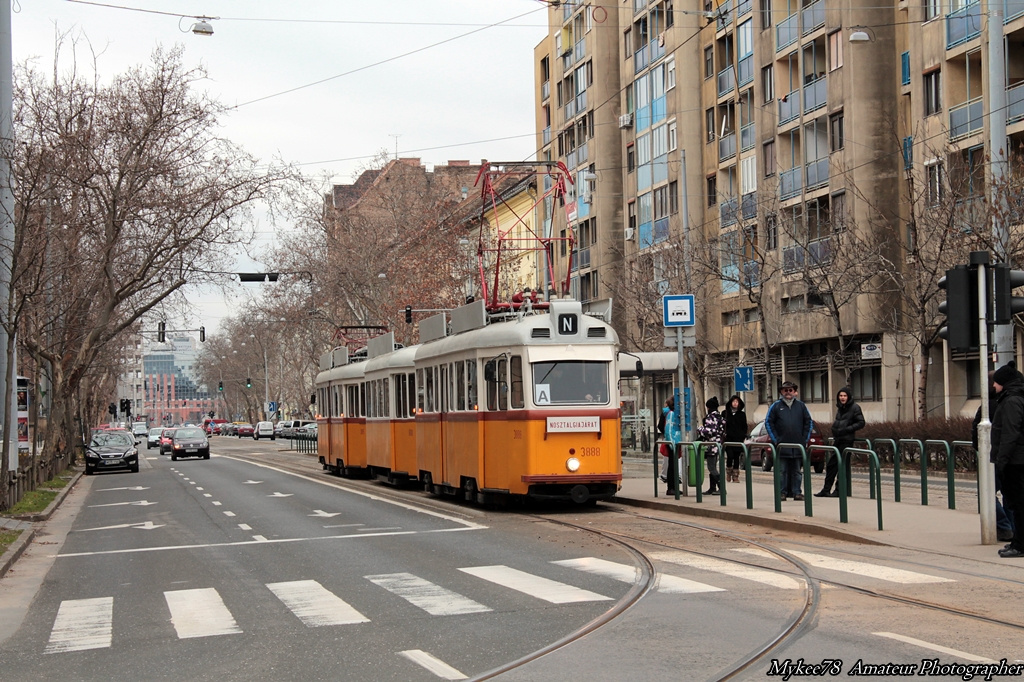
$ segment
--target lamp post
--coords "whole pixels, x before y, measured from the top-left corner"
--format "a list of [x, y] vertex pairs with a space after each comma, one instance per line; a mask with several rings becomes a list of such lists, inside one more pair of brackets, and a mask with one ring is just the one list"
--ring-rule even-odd
[[266, 349], [259, 338], [254, 334], [250, 334], [251, 338], [257, 342], [263, 352], [265, 381], [265, 399], [262, 411], [263, 417], [263, 421], [268, 421], [269, 390], [269, 375], [267, 354]]

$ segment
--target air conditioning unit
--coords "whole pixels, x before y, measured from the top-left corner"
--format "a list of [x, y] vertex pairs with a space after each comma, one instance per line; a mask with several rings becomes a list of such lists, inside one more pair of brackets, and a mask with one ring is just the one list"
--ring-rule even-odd
[[622, 129], [630, 127], [632, 124], [632, 113], [628, 113], [620, 116], [618, 120], [619, 128]]
[[625, 240], [630, 241], [634, 240], [635, 236], [635, 228], [631, 227], [626, 227], [624, 231]]

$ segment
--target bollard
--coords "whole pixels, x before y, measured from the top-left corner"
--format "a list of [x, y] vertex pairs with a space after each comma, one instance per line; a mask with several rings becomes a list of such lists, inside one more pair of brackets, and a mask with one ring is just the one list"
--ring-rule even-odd
[[837, 457], [837, 463], [839, 467], [838, 474], [839, 506], [841, 523], [848, 523], [848, 518], [847, 499], [849, 482], [846, 478], [845, 468], [843, 465], [842, 453], [834, 446], [816, 446], [810, 446], [810, 451], [822, 451], [826, 452], [826, 463], [828, 460], [828, 456], [833, 455]]
[[884, 439], [880, 438], [875, 440], [875, 448], [869, 448], [877, 453], [877, 447], [879, 443], [888, 443], [893, 453], [894, 473], [894, 487], [895, 491], [894, 498], [894, 502], [901, 502], [900, 474], [901, 466], [901, 458], [896, 443], [893, 439]]
[[902, 439], [899, 441], [900, 447], [900, 456], [902, 456], [902, 446], [906, 443], [917, 447], [921, 455], [921, 493], [922, 505], [927, 506], [928, 502], [927, 469], [928, 459], [927, 454], [921, 441], [916, 439]]
[[660, 465], [659, 466], [660, 448], [661, 441], [656, 439], [654, 442], [652, 457], [654, 492], [654, 497], [658, 498], [658, 489]]
[[948, 509], [955, 509], [955, 496], [954, 461], [951, 448], [948, 442], [940, 440], [925, 440], [925, 446], [932, 445], [938, 445], [944, 448], [946, 456], [947, 480]]

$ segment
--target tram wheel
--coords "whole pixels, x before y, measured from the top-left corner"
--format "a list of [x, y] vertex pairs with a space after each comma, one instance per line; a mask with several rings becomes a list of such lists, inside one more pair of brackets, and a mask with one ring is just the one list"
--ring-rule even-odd
[[578, 504], [582, 504], [587, 502], [589, 498], [589, 490], [587, 486], [582, 484], [576, 484], [570, 491], [570, 496], [573, 502]]

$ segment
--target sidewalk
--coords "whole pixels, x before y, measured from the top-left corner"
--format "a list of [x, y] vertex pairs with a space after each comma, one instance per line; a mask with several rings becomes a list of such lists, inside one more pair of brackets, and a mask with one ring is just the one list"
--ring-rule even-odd
[[[847, 500], [848, 523], [840, 523], [839, 499], [810, 497], [813, 517], [805, 516], [805, 502], [790, 500], [782, 503], [782, 513], [775, 512], [772, 474], [752, 470], [752, 493], [753, 509], [747, 509], [745, 476], [741, 473], [739, 483], [726, 483], [726, 506], [719, 495], [705, 495], [698, 504], [695, 486], [689, 488], [689, 495], [676, 500], [674, 496], [665, 495], [666, 485], [658, 480], [656, 497], [651, 459], [627, 457], [624, 461], [624, 476], [621, 489], [614, 501], [623, 504], [702, 517], [746, 523], [777, 530], [835, 538], [848, 541], [930, 551], [976, 560], [1009, 561], [998, 557], [997, 551], [1005, 542], [982, 546], [980, 517], [973, 480], [969, 487], [958, 486], [955, 499], [956, 510], [948, 510], [945, 477], [929, 479], [929, 506], [921, 506], [921, 489], [917, 480], [903, 480], [901, 502], [894, 502], [895, 492], [891, 480], [882, 479], [882, 530], [878, 530], [878, 501], [869, 497], [868, 477], [854, 472], [853, 493]], [[824, 474], [812, 474], [812, 488], [804, 494], [820, 491]]]

